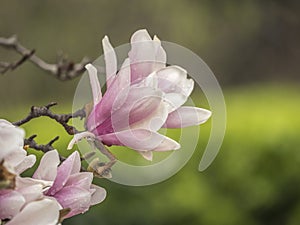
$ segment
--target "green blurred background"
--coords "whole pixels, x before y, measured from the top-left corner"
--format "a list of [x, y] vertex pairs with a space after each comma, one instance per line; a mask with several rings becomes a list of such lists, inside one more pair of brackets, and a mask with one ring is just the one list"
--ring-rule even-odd
[[[210, 122], [202, 127], [199, 145], [191, 160], [179, 173], [163, 183], [145, 187], [127, 187], [96, 178], [95, 182], [107, 188], [108, 194], [105, 202], [93, 208], [85, 214], [66, 220], [64, 224], [94, 224], [113, 225], [117, 224], [144, 225], [190, 224], [194, 225], [233, 225], [238, 224], [253, 225], [300, 224], [300, 155], [299, 151], [300, 107], [299, 61], [300, 57], [300, 1], [278, 1], [250, 1], [245, 0], [239, 1], [154, 0], [150, 1], [75, 0], [57, 1], [59, 0], [31, 1], [2, 0], [0, 10], [0, 36], [8, 37], [13, 34], [17, 34], [22, 43], [29, 48], [36, 49], [39, 56], [50, 62], [56, 62], [57, 52], [62, 51], [75, 61], [79, 61], [84, 56], [94, 59], [102, 54], [101, 43], [102, 36], [108, 34], [114, 46], [127, 43], [131, 34], [139, 28], [147, 28], [151, 35], [157, 34], [163, 40], [177, 43], [194, 51], [211, 67], [223, 88], [228, 111], [227, 130], [224, 142], [220, 152], [213, 164], [201, 174], [197, 169], [209, 134]], [[42, 105], [52, 101], [60, 102], [55, 112], [70, 112], [74, 92], [79, 79], [66, 82], [58, 81], [28, 62], [21, 67], [0, 77], [0, 117], [15, 121], [25, 116], [31, 105]], [[62, 138], [54, 145], [59, 149], [65, 149], [70, 137], [66, 135], [62, 128], [50, 120], [41, 118], [33, 121], [25, 126], [27, 135], [38, 134], [37, 142], [45, 143], [58, 134]], [[0, 49], [0, 61], [8, 61], [17, 60], [19, 56], [4, 49]], [[205, 98], [200, 98], [196, 105], [206, 106]], [[193, 99], [198, 99], [196, 92]]]

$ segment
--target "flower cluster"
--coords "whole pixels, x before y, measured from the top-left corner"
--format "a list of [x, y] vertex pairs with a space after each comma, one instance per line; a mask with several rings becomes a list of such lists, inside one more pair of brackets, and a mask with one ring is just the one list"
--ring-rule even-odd
[[139, 30], [131, 36], [131, 49], [118, 72], [117, 67], [117, 58], [113, 48], [110, 43], [107, 36], [102, 41], [106, 66], [106, 93], [102, 96], [100, 84], [97, 75], [97, 70], [93, 65], [89, 64], [85, 67], [88, 70], [93, 97], [93, 107], [86, 121], [87, 132], [77, 134], [71, 142], [69, 148], [84, 137], [91, 137], [96, 138], [104, 144], [108, 146], [115, 145], [126, 146], [138, 152], [146, 159], [152, 160], [154, 151], [160, 151], [175, 150], [180, 148], [180, 144], [173, 140], [165, 136], [158, 133], [159, 128], [179, 128], [196, 125], [203, 123], [211, 116], [211, 112], [202, 108], [183, 106], [190, 95], [194, 87], [194, 81], [187, 78], [187, 72], [182, 68], [178, 66], [166, 66], [166, 53], [162, 47], [160, 41], [156, 36], [152, 39], [146, 30]]
[[26, 225], [38, 224], [43, 225], [58, 224], [61, 220], [87, 211], [91, 205], [97, 204], [103, 201], [106, 195], [106, 191], [102, 188], [92, 184], [93, 174], [89, 172], [80, 172], [81, 164], [79, 153], [75, 150], [65, 161], [60, 164], [58, 151], [54, 150], [45, 153], [37, 169], [32, 177], [21, 177], [20, 174], [34, 165], [36, 159], [34, 155], [27, 155], [27, 152], [23, 149], [24, 143], [24, 131], [5, 120], [0, 120], [0, 217], [1, 221], [7, 221], [7, 225], [25, 224]]
[[[185, 70], [178, 66], [166, 66], [166, 54], [159, 40], [156, 36], [152, 39], [146, 30], [139, 30], [131, 36], [131, 49], [122, 65], [118, 71], [116, 54], [107, 37], [103, 39], [104, 56], [106, 65], [106, 93], [102, 95], [101, 86], [98, 80], [96, 67], [90, 64], [85, 66], [88, 71], [93, 97], [93, 105], [86, 118], [86, 131], [75, 135], [67, 148], [70, 148], [81, 139], [91, 137], [98, 143], [109, 146], [113, 145], [126, 146], [138, 152], [147, 160], [152, 160], [153, 152], [158, 151], [177, 150], [181, 145], [174, 140], [159, 133], [160, 128], [180, 128], [202, 124], [210, 118], [211, 112], [205, 109], [194, 107], [184, 106], [194, 87], [194, 81], [188, 78]], [[34, 224], [45, 225], [58, 224], [64, 219], [87, 211], [90, 206], [102, 202], [106, 196], [105, 189], [92, 184], [93, 172], [81, 172], [81, 161], [79, 153], [75, 151], [66, 159], [62, 163], [56, 150], [47, 151], [43, 156], [38, 167], [32, 177], [21, 177], [22, 173], [35, 164], [36, 159], [35, 155], [28, 155], [24, 147], [24, 131], [5, 120], [0, 120], [0, 225], [3, 220], [6, 225], [15, 225], [19, 224], [30, 225]]]

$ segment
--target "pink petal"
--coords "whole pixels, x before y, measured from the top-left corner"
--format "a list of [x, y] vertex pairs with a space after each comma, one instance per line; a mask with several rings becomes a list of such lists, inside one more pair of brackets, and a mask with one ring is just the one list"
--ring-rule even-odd
[[38, 167], [33, 176], [33, 178], [38, 179], [50, 181], [54, 181], [57, 174], [57, 168], [60, 162], [59, 157], [57, 150], [51, 150], [53, 151], [46, 152], [43, 156]]
[[59, 210], [60, 208], [57, 202], [54, 201], [49, 199], [42, 199], [44, 200], [36, 201], [32, 202], [26, 205], [22, 211], [18, 214], [10, 221], [6, 224], [9, 225], [31, 225], [35, 224], [42, 225], [56, 225], [58, 221], [59, 215]]
[[[158, 107], [150, 112], [145, 112], [144, 117], [139, 120], [137, 120], [138, 116], [134, 117], [134, 113], [131, 113], [130, 117], [138, 121], [136, 122], [131, 124], [130, 127], [132, 129], [147, 129], [152, 131], [156, 131], [160, 129], [162, 127], [166, 120], [168, 116], [168, 107], [166, 103], [165, 102], [161, 102]], [[135, 115], [140, 115], [137, 109], [137, 112], [135, 112]]]
[[63, 187], [67, 182], [70, 176], [71, 175], [80, 172], [81, 164], [79, 153], [76, 151], [75, 151], [58, 167], [56, 179], [55, 179], [53, 184], [51, 188], [47, 191], [47, 195], [53, 196], [54, 194], [63, 188]]
[[115, 79], [114, 79], [101, 100], [94, 108], [87, 120], [87, 124], [86, 124], [89, 131], [91, 131], [95, 129], [99, 124], [103, 123], [106, 119], [110, 117], [111, 115], [112, 108], [115, 103], [115, 100], [120, 93], [122, 93], [123, 98], [126, 98], [130, 83], [130, 70], [129, 63], [128, 59], [126, 60], [125, 60], [121, 69]]
[[74, 186], [79, 187], [84, 189], [89, 190], [90, 187], [93, 179], [93, 174], [90, 172], [79, 172], [81, 173], [72, 174], [69, 178], [65, 186]]
[[93, 185], [91, 185], [91, 190], [90, 190], [92, 193], [91, 200], [90, 204], [93, 205], [99, 204], [99, 203], [103, 202], [106, 197], [106, 190], [103, 188], [96, 185], [91, 184]]
[[142, 151], [159, 150], [157, 151], [168, 150], [177, 149], [180, 147], [178, 143], [171, 139], [158, 133], [149, 130], [141, 129], [134, 129], [130, 130], [126, 130], [118, 132], [99, 136], [99, 138], [104, 144], [109, 145], [114, 145], [127, 146], [131, 148], [137, 150]]
[[111, 45], [107, 36], [105, 36], [102, 41], [103, 48], [104, 52], [104, 56], [106, 68], [106, 85], [108, 89], [113, 79], [116, 74], [117, 70], [117, 60], [116, 55], [112, 46]]
[[22, 194], [16, 191], [6, 190], [0, 190], [0, 219], [10, 219], [18, 213], [25, 203], [25, 199], [22, 195]]
[[[97, 127], [97, 133], [95, 133], [99, 135], [101, 134], [110, 133], [130, 128], [141, 128], [154, 130], [158, 130], [164, 123], [167, 117], [168, 112], [166, 106], [162, 100], [162, 91], [152, 89], [148, 87], [141, 88], [137, 88], [133, 87], [129, 91], [127, 98], [123, 104], [123, 105], [116, 104], [119, 108], [116, 107], [112, 112], [111, 117], [107, 119], [104, 123]], [[119, 100], [117, 98], [116, 102]]]
[[201, 124], [205, 122], [209, 119], [211, 115], [210, 111], [205, 109], [193, 107], [185, 107], [185, 106], [179, 108], [175, 111], [169, 114], [168, 118], [165, 124], [164, 123], [164, 127], [169, 128], [179, 128], [184, 127], [193, 126]]
[[66, 187], [65, 187], [55, 194], [55, 198], [60, 204], [63, 208], [71, 208], [71, 212], [65, 217], [68, 218], [78, 214], [86, 212], [89, 208], [91, 201], [91, 193], [87, 190], [79, 187], [75, 187], [70, 186]]
[[87, 64], [85, 67], [88, 71], [90, 82], [92, 90], [93, 98], [94, 105], [96, 105], [100, 100], [102, 96], [101, 87], [98, 78], [97, 73], [97, 69], [91, 64]]
[[161, 46], [160, 40], [156, 37], [154, 41], [153, 41], [145, 28], [137, 31], [132, 35], [131, 40], [131, 49], [128, 55], [129, 55], [131, 67], [131, 83], [135, 83], [140, 81], [154, 71], [159, 69], [165, 67], [166, 59], [166, 55], [164, 51]]

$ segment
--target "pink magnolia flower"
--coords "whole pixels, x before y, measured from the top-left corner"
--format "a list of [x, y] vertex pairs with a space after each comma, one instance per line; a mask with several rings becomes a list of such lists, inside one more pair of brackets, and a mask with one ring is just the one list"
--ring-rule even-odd
[[76, 151], [69, 156], [58, 168], [59, 158], [57, 151], [53, 150], [46, 153], [43, 157], [38, 168], [35, 172], [33, 176], [34, 179], [49, 181], [53, 181], [53, 183], [49, 189], [45, 191], [44, 195], [55, 198], [62, 207], [63, 208], [69, 208], [71, 211], [67, 214], [66, 218], [71, 217], [80, 213], [83, 213], [88, 210], [91, 205], [97, 204], [101, 202], [105, 199], [106, 195], [106, 191], [102, 188], [92, 184], [93, 174], [89, 172], [80, 172], [81, 164], [79, 153]]
[[182, 68], [178, 66], [170, 66], [166, 67], [166, 54], [161, 45], [160, 40], [155, 36], [153, 40], [146, 30], [139, 30], [131, 36], [131, 50], [128, 57], [123, 63], [118, 73], [117, 70], [117, 62], [114, 50], [106, 36], [102, 41], [106, 66], [106, 93], [102, 96], [96, 68], [90, 64], [85, 66], [88, 71], [92, 89], [94, 106], [87, 119], [86, 125], [88, 132], [75, 135], [73, 140], [70, 143], [69, 148], [72, 148], [73, 144], [85, 137], [91, 137], [96, 138], [106, 145], [110, 146], [114, 145], [127, 146], [139, 152], [145, 159], [152, 160], [152, 151], [158, 151], [175, 150], [180, 148], [179, 143], [157, 132], [161, 127], [170, 128], [179, 128], [196, 125], [203, 123], [211, 116], [211, 112], [201, 108], [181, 106], [186, 102], [194, 87], [194, 81], [187, 78], [187, 72]]
[[[1, 177], [0, 198], [0, 220], [10, 220], [5, 224], [10, 225], [20, 224], [29, 225], [35, 224], [46, 225], [56, 225], [59, 221], [59, 211], [63, 208], [68, 208], [72, 211], [65, 217], [70, 217], [79, 213], [85, 212], [90, 206], [98, 203], [104, 200], [106, 193], [103, 188], [91, 184], [93, 176], [92, 173], [80, 173], [81, 162], [78, 152], [75, 152], [69, 157], [58, 167], [60, 162], [58, 154], [56, 150], [48, 152], [44, 155], [38, 168], [32, 178], [27, 177], [23, 178], [18, 175], [33, 165], [35, 161], [35, 155], [27, 156], [26, 152], [23, 148], [24, 131], [5, 120], [0, 120], [0, 147]], [[13, 186], [9, 186], [5, 185], [7, 176], [12, 177]]]

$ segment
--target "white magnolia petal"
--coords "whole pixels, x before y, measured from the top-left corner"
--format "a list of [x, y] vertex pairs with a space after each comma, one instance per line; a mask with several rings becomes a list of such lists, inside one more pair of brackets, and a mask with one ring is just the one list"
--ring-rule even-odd
[[18, 188], [29, 187], [27, 186], [38, 185], [36, 184], [42, 185], [43, 189], [44, 190], [53, 185], [53, 181], [49, 181], [37, 179], [32, 178], [28, 177], [21, 177], [17, 176], [16, 179], [16, 185]]
[[200, 108], [184, 106], [179, 108], [175, 111], [169, 114], [168, 118], [165, 124], [164, 123], [164, 127], [169, 128], [179, 128], [191, 126], [199, 125], [205, 122], [210, 118], [211, 114], [212, 113], [208, 110]]
[[131, 49], [128, 54], [130, 59], [131, 67], [131, 82], [135, 83], [139, 82], [153, 72], [161, 68], [165, 67], [166, 57], [164, 50], [162, 49], [160, 41], [156, 37], [154, 41], [145, 29], [136, 31], [131, 38]]
[[30, 168], [34, 165], [36, 160], [36, 156], [34, 155], [27, 155], [29, 156], [25, 156], [22, 162], [15, 166], [15, 168], [14, 168], [16, 173], [19, 174], [20, 174], [26, 170]]
[[179, 147], [181, 147], [179, 143], [174, 140], [170, 138], [165, 136], [165, 137], [161, 143], [155, 148], [154, 147], [153, 151], [162, 151], [177, 150], [181, 148]]
[[167, 103], [168, 107], [169, 114], [170, 113], [174, 111], [180, 107], [183, 104], [187, 101], [187, 97], [184, 95], [180, 93], [166, 93], [164, 97], [164, 101]]
[[153, 39], [153, 40], [158, 43], [158, 44], [154, 46], [158, 46], [156, 54], [156, 60], [157, 62], [155, 70], [158, 70], [165, 67], [166, 62], [167, 58], [166, 52], [165, 51], [161, 45], [161, 42], [159, 38], [155, 35]]
[[23, 129], [16, 127], [12, 124], [6, 120], [0, 119], [0, 150], [1, 148], [0, 155], [0, 160], [4, 159], [6, 156], [14, 152], [15, 151], [19, 151], [23, 146], [25, 133]]
[[41, 199], [43, 196], [43, 185], [41, 184], [36, 184], [28, 186], [27, 186], [20, 188], [17, 189], [23, 196], [25, 198], [26, 202], [29, 202]]
[[91, 205], [95, 205], [100, 203], [103, 202], [106, 197], [107, 192], [106, 191], [105, 189], [96, 185], [92, 184], [91, 187], [91, 188], [93, 191], [91, 198], [91, 202], [90, 203]]
[[25, 203], [26, 202], [24, 196], [23, 198], [22, 194], [16, 191], [5, 190], [1, 190], [0, 199], [0, 218], [5, 219], [10, 219], [18, 213]]
[[97, 74], [97, 70], [92, 64], [88, 64], [84, 67], [88, 70], [89, 80], [90, 78], [90, 83], [92, 90], [94, 106], [95, 105], [101, 100], [102, 95], [101, 88], [98, 78]]
[[112, 81], [114, 76], [116, 75], [117, 69], [117, 60], [115, 52], [111, 44], [110, 43], [109, 38], [106, 36], [105, 36], [102, 41], [103, 48], [104, 52], [104, 56], [106, 68], [106, 82], [107, 88], [109, 87]]
[[191, 79], [187, 79], [187, 72], [182, 68], [178, 66], [172, 66], [161, 69], [157, 72], [158, 80], [159, 78], [158, 88], [162, 90], [162, 91], [166, 93], [165, 97], [170, 106], [170, 112], [175, 110], [180, 107], [180, 106], [186, 102], [194, 87], [194, 81]]
[[42, 199], [44, 200], [36, 201], [32, 202], [26, 205], [20, 213], [15, 216], [12, 220], [7, 223], [7, 225], [31, 225], [35, 224], [44, 225], [56, 225], [58, 221], [59, 217], [59, 211], [60, 207], [58, 203], [56, 201], [48, 199]]
[[33, 178], [38, 179], [50, 181], [54, 181], [57, 174], [57, 168], [60, 162], [59, 157], [57, 150], [51, 150], [53, 151], [46, 152], [42, 158], [38, 167], [33, 176]]
[[150, 35], [149, 34], [146, 29], [141, 29], [137, 31], [131, 36], [131, 43], [146, 41], [151, 41], [152, 39]]
[[135, 150], [142, 151], [163, 151], [172, 150], [180, 148], [180, 145], [175, 141], [167, 137], [156, 132], [144, 129], [133, 129], [129, 130], [126, 130], [118, 132], [107, 134], [99, 136], [99, 138], [104, 144], [109, 145], [115, 145], [126, 146]]

